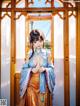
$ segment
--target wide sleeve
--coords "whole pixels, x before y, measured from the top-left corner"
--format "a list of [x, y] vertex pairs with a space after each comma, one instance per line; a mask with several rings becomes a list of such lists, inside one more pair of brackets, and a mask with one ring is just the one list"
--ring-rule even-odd
[[51, 51], [47, 52], [47, 63], [46, 72], [48, 84], [49, 88], [51, 93], [53, 94], [55, 83], [55, 79], [54, 66], [51, 60], [51, 52], [49, 52]]
[[[29, 60], [27, 58], [27, 62], [26, 60], [25, 64], [23, 64], [21, 71], [20, 84], [20, 97], [24, 97], [22, 96], [24, 95], [27, 88], [28, 83], [30, 76], [30, 72], [31, 74], [32, 67], [29, 66]], [[30, 54], [29, 53], [29, 55], [30, 55]]]

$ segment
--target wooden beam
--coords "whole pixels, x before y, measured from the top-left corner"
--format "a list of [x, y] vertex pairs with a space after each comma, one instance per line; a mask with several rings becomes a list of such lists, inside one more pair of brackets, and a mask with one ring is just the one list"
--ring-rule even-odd
[[[64, 15], [65, 16], [64, 23], [64, 106], [70, 106], [70, 86], [69, 73], [69, 25], [68, 12], [69, 11], [65, 10]], [[67, 7], [67, 4], [63, 5]]]
[[42, 20], [51, 20], [52, 19], [51, 15], [47, 16], [49, 15], [45, 16], [34, 16], [28, 15], [27, 20], [31, 20], [35, 21]]
[[54, 0], [51, 0], [51, 7], [54, 7]]
[[[16, 38], [15, 27], [16, 29], [15, 23], [15, 19], [14, 21], [15, 14], [12, 8], [11, 15], [11, 58], [10, 67], [11, 65], [10, 72], [10, 106], [15, 106], [14, 103], [14, 77], [15, 71], [16, 57]], [[15, 0], [12, 0], [11, 3], [11, 7], [14, 8], [15, 6]]]
[[28, 0], [25, 0], [25, 6], [27, 9], [28, 5]]
[[10, 0], [2, 0], [3, 2], [6, 1], [12, 1]]
[[[76, 11], [76, 7], [70, 7], [66, 8], [62, 7], [57, 8], [53, 7], [41, 8], [29, 8], [25, 7], [27, 8], [14, 8], [14, 11], [17, 12], [23, 12], [34, 13], [38, 13], [51, 12], [49, 13], [54, 12], [58, 12], [62, 11], [62, 12], [66, 10], [71, 11]], [[1, 8], [0, 11], [4, 11], [3, 12], [7, 11], [11, 12], [12, 10], [12, 8]]]
[[78, 3], [77, 6], [77, 11], [76, 24], [76, 106], [80, 106], [80, 3]]

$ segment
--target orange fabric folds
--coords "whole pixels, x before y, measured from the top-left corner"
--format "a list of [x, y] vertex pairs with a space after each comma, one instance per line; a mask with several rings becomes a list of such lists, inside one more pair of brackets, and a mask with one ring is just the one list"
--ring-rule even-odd
[[25, 100], [26, 98], [25, 102], [26, 100], [26, 105], [24, 106], [49, 106], [49, 102], [50, 104], [49, 99], [49, 95], [50, 97], [48, 88], [46, 85], [46, 93], [42, 94], [40, 93], [39, 88], [39, 73], [38, 73], [33, 74], [32, 72], [30, 79], [30, 81], [29, 81], [27, 90]]

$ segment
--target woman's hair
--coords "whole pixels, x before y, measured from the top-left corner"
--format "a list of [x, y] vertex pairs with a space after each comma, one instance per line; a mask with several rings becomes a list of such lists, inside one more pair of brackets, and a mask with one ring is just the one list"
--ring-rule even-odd
[[29, 59], [33, 56], [34, 52], [33, 43], [40, 40], [40, 41], [44, 41], [44, 38], [42, 34], [37, 30], [33, 30], [30, 32], [30, 36], [29, 39], [30, 43], [32, 46], [31, 45], [32, 51], [32, 53], [30, 57], [29, 58]]

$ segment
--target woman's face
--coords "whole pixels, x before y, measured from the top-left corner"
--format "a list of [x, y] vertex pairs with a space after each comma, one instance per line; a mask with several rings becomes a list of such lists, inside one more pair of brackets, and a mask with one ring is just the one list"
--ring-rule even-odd
[[38, 40], [38, 41], [33, 42], [33, 47], [34, 49], [38, 49], [43, 48], [43, 43], [44, 43], [42, 39], [42, 41]]

